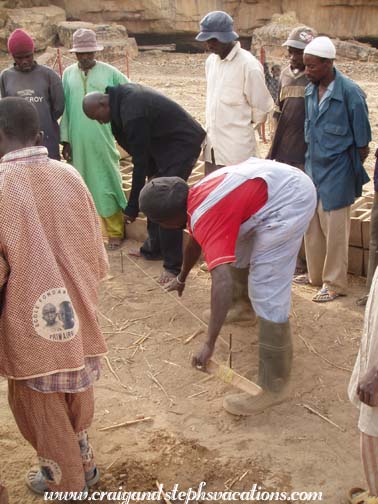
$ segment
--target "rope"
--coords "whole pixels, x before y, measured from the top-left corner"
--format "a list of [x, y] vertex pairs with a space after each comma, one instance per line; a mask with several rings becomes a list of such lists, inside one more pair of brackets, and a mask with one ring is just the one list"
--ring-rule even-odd
[[[198, 321], [206, 328], [208, 328], [208, 325], [186, 306], [175, 296], [169, 292], [141, 267], [127, 254], [126, 253], [126, 258], [138, 269], [146, 276], [156, 284], [164, 293], [169, 295], [175, 302], [183, 308], [193, 317]], [[121, 250], [121, 255], [123, 255], [123, 253]]]

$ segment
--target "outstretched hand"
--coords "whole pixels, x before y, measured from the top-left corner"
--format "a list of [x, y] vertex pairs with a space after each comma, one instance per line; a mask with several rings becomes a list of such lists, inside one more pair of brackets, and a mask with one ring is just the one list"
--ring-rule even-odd
[[176, 291], [178, 292], [178, 296], [181, 297], [183, 292], [185, 288], [185, 282], [180, 282], [176, 276], [165, 288], [165, 289], [167, 292]]
[[202, 371], [206, 371], [206, 366], [208, 362], [212, 356], [214, 351], [214, 345], [210, 345], [209, 343], [205, 343], [200, 351], [195, 355], [194, 356], [192, 360], [192, 366]]

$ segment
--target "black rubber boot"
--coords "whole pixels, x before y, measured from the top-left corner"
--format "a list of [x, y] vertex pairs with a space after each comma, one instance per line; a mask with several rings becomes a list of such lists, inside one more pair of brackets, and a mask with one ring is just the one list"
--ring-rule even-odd
[[285, 386], [289, 380], [292, 362], [292, 347], [290, 326], [290, 322], [280, 323], [275, 323], [259, 318], [259, 363], [258, 384], [263, 388], [263, 393], [258, 396], [254, 397], [247, 393], [232, 394], [225, 397], [223, 402], [223, 406], [226, 411], [234, 415], [245, 416], [256, 414], [272, 406], [280, 403], [284, 401], [286, 397], [284, 392]]

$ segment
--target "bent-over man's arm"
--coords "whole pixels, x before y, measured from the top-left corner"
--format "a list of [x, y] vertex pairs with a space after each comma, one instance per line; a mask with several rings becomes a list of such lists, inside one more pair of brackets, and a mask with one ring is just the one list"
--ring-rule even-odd
[[212, 283], [211, 290], [211, 313], [209, 322], [207, 339], [203, 347], [199, 353], [194, 356], [193, 361], [193, 365], [200, 368], [205, 368], [208, 361], [214, 352], [215, 344], [232, 302], [232, 294], [233, 286], [232, 277], [229, 264], [222, 264], [211, 270]]

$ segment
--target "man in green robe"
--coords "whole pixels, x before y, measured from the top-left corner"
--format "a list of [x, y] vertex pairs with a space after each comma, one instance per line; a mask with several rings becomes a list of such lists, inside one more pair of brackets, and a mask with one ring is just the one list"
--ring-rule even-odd
[[63, 145], [63, 157], [72, 163], [82, 176], [93, 197], [97, 211], [103, 220], [108, 237], [108, 248], [112, 251], [121, 245], [124, 235], [124, 223], [123, 210], [126, 206], [126, 199], [122, 189], [122, 184], [119, 166], [119, 153], [115, 145], [114, 138], [109, 124], [100, 124], [87, 118], [82, 109], [82, 101], [86, 94], [94, 91], [105, 92], [106, 86], [114, 86], [129, 82], [126, 76], [114, 67], [108, 64], [96, 61], [95, 57], [97, 51], [101, 51], [103, 47], [97, 44], [96, 35], [94, 31], [86, 29], [78, 29], [73, 35], [73, 47], [70, 51], [76, 54], [78, 62], [66, 68], [63, 74], [63, 83], [66, 105], [65, 110], [61, 123], [61, 141]]

